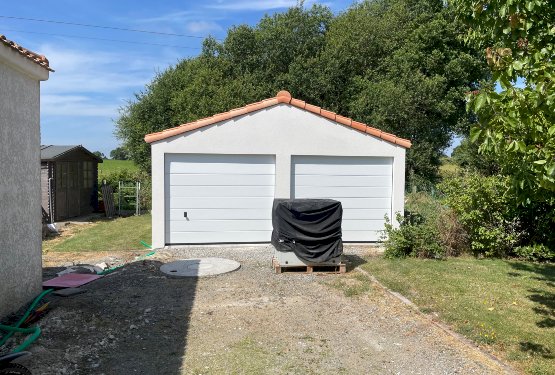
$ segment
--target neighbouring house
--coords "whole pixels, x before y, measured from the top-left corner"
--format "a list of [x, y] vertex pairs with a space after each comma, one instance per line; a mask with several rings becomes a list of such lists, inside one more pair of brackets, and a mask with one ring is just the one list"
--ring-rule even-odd
[[46, 81], [52, 71], [46, 58], [20, 46], [0, 34], [0, 174], [1, 178], [0, 183], [0, 317], [15, 311], [38, 294], [41, 290], [42, 274], [40, 175], [40, 81]]
[[343, 239], [347, 242], [377, 242], [384, 227], [384, 215], [394, 219], [394, 213], [404, 211], [405, 152], [412, 142], [294, 98], [286, 91], [280, 91], [277, 96], [233, 110], [145, 136], [145, 141], [151, 144], [152, 164], [152, 238], [154, 247], [176, 244], [270, 242], [272, 228], [271, 211], [273, 198], [330, 198], [340, 200], [343, 206]]
[[104, 161], [80, 145], [63, 146], [59, 145], [42, 145], [41, 150], [41, 193], [42, 207], [46, 213], [47, 218], [50, 222], [59, 221], [78, 216], [89, 214], [98, 209], [98, 164]]

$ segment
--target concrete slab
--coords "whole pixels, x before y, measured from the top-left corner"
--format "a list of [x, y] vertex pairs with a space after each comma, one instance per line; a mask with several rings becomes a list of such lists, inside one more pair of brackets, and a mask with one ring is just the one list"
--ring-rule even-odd
[[165, 264], [160, 267], [161, 272], [176, 277], [201, 277], [218, 275], [234, 271], [240, 268], [240, 263], [233, 260], [221, 258], [215, 258], [212, 257], [208, 258], [184, 259]]

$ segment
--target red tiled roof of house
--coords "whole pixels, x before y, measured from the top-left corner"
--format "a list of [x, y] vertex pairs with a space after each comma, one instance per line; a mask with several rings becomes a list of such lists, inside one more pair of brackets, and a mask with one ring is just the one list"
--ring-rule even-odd
[[359, 131], [382, 139], [388, 142], [407, 148], [411, 147], [410, 141], [359, 122], [332, 112], [291, 97], [291, 94], [287, 91], [279, 91], [275, 97], [264, 100], [206, 118], [184, 124], [158, 132], [147, 134], [144, 139], [148, 144], [157, 141], [188, 132], [199, 128], [207, 126], [239, 116], [273, 106], [282, 103], [288, 104], [301, 109], [308, 111], [336, 122], [345, 126], [351, 127]]
[[5, 35], [0, 34], [0, 43], [5, 45], [13, 49], [25, 57], [42, 67], [52, 72], [55, 71], [51, 68], [50, 68], [48, 59], [43, 55], [38, 54], [19, 45], [15, 42], [7, 39]]

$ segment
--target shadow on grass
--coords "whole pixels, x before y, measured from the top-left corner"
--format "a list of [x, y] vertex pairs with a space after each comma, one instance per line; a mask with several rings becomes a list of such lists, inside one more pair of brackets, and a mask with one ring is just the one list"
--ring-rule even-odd
[[532, 355], [540, 355], [544, 358], [551, 359], [551, 358], [555, 358], [549, 348], [543, 345], [529, 342], [520, 342], [520, 351], [528, 353]]
[[[516, 262], [509, 262], [510, 266], [517, 271], [523, 271], [536, 274], [535, 280], [544, 281], [554, 283], [555, 281], [555, 264], [547, 263], [538, 263]], [[508, 273], [513, 277], [512, 273]]]
[[[171, 278], [158, 270], [163, 263], [153, 260], [141, 260], [129, 264], [117, 271], [82, 287], [86, 293], [68, 297], [58, 297], [51, 294], [48, 298], [54, 307], [52, 313], [56, 320], [44, 319], [45, 332], [39, 343], [44, 348], [31, 357], [37, 371], [43, 367], [39, 364], [58, 363], [80, 373], [131, 374], [180, 374], [186, 348], [192, 308], [194, 303], [198, 278]], [[52, 277], [61, 268], [44, 268], [44, 278]], [[57, 324], [60, 318], [63, 325]]]
[[[541, 289], [537, 288], [527, 290], [531, 293], [528, 297], [531, 301], [535, 303], [533, 310], [541, 319], [535, 323], [539, 328], [551, 328], [555, 327], [555, 293], [547, 289], [555, 286], [555, 264], [548, 264], [517, 262], [510, 262], [511, 267], [519, 271], [523, 271], [537, 275], [532, 278], [539, 281], [546, 287]], [[528, 343], [521, 343], [521, 351], [531, 351], [538, 344]], [[513, 273], [508, 274], [512, 276]]]

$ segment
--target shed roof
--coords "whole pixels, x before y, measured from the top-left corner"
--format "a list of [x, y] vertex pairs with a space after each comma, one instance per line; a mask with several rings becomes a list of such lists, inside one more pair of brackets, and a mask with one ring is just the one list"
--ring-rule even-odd
[[41, 161], [53, 161], [75, 150], [79, 150], [79, 149], [88, 154], [93, 158], [97, 159], [102, 164], [103, 160], [85, 148], [81, 145], [41, 145]]
[[11, 40], [7, 39], [5, 35], [0, 34], [0, 45], [4, 45], [16, 51], [28, 59], [45, 69], [49, 71], [54, 72], [54, 71], [49, 65], [49, 60], [43, 55], [41, 55], [23, 47]]
[[191, 131], [239, 116], [283, 103], [291, 105], [310, 112], [341, 124], [355, 129], [362, 133], [366, 133], [384, 140], [391, 143], [407, 148], [411, 148], [411, 141], [406, 139], [401, 138], [389, 133], [383, 132], [378, 129], [337, 114], [294, 98], [291, 95], [288, 91], [279, 91], [275, 97], [267, 99], [238, 108], [206, 118], [184, 124], [158, 132], [147, 134], [144, 139], [147, 143], [151, 143]]

